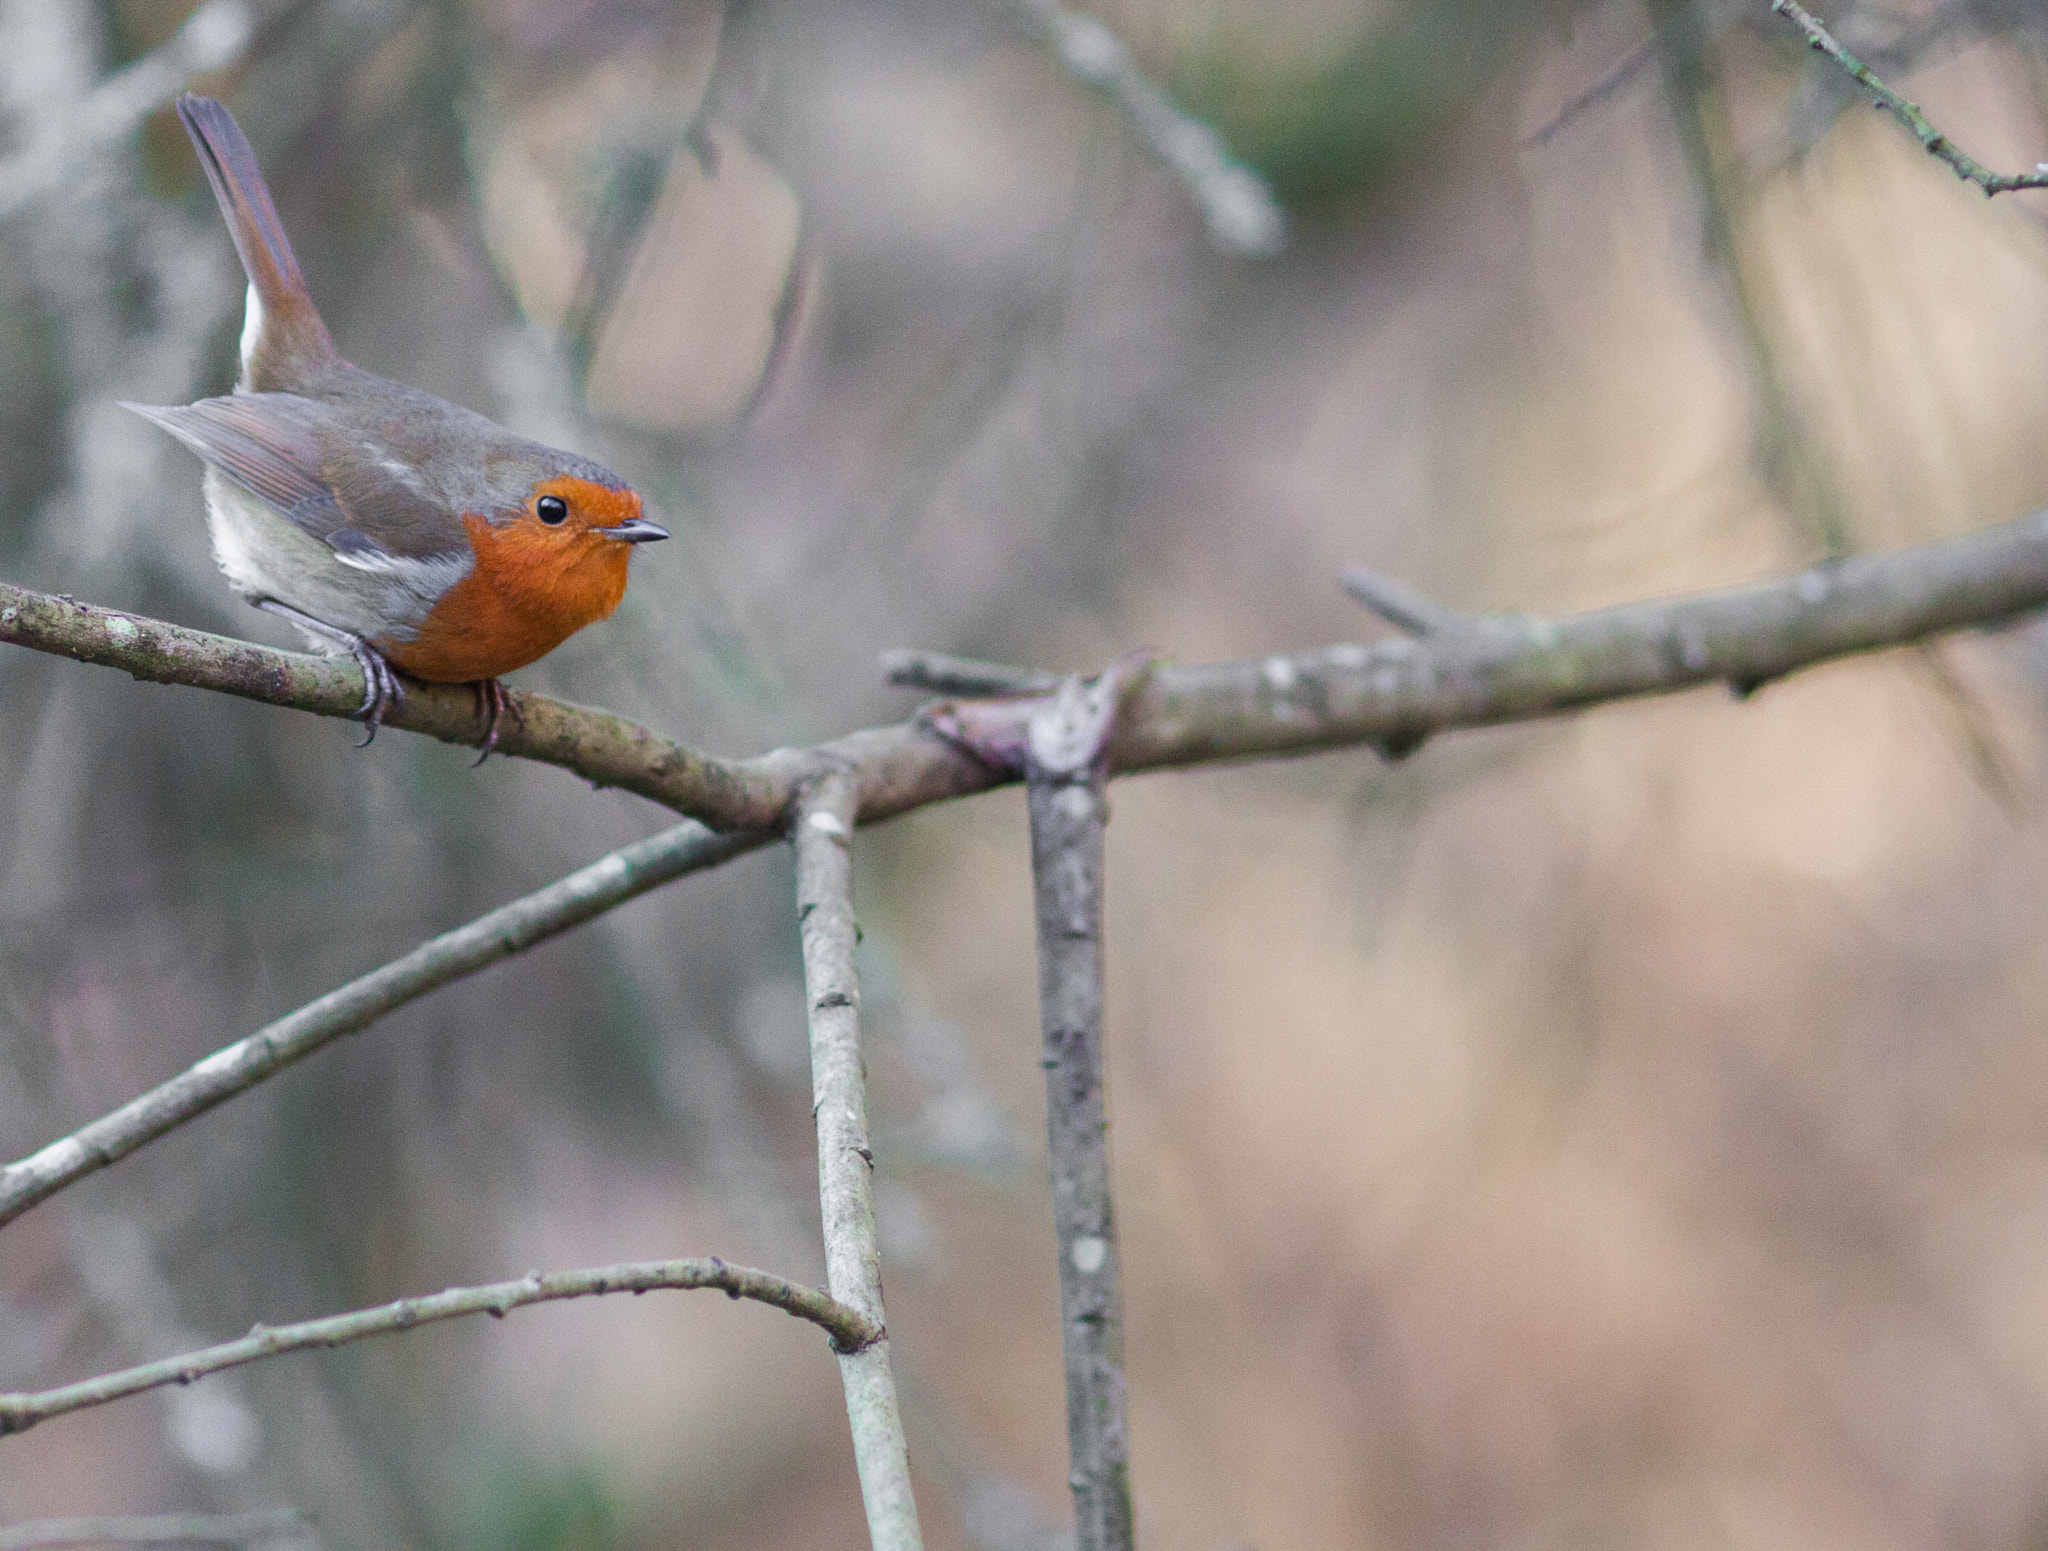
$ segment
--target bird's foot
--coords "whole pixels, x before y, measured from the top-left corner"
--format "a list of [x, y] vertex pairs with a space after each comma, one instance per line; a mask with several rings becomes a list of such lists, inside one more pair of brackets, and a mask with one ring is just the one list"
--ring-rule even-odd
[[389, 708], [403, 703], [406, 695], [394, 669], [381, 651], [364, 638], [317, 619], [275, 599], [261, 598], [252, 600], [255, 606], [289, 620], [317, 647], [333, 652], [347, 651], [356, 659], [365, 677], [365, 696], [362, 704], [352, 717], [366, 724], [368, 731], [360, 747], [366, 747], [373, 741]]
[[350, 649], [364, 672], [366, 683], [365, 700], [354, 716], [366, 724], [366, 736], [360, 747], [366, 747], [373, 741], [387, 711], [392, 707], [403, 703], [406, 694], [388, 659], [373, 645], [359, 637], [352, 639]]
[[523, 710], [512, 700], [499, 678], [472, 681], [471, 687], [476, 699], [476, 710], [479, 718], [487, 718], [485, 735], [479, 756], [471, 768], [479, 767], [495, 749], [501, 721], [507, 710], [523, 729], [524, 723]]

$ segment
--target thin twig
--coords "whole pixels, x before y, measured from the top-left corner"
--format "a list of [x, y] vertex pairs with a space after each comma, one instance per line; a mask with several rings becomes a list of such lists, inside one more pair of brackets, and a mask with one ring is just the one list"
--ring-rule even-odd
[[209, 1056], [166, 1083], [0, 1172], [0, 1226], [62, 1189], [128, 1154], [345, 1035], [359, 1031], [392, 1010], [448, 983], [530, 948], [660, 885], [766, 843], [766, 836], [716, 835], [688, 820], [663, 833], [622, 849], [547, 887], [438, 937]]
[[1342, 573], [1341, 584], [1347, 593], [1378, 616], [1411, 635], [1427, 637], [1469, 627], [1473, 622], [1469, 617], [1440, 604], [1409, 584], [1363, 566], [1353, 566]]
[[334, 1347], [427, 1324], [482, 1313], [502, 1318], [509, 1310], [540, 1302], [661, 1289], [715, 1289], [771, 1305], [824, 1328], [840, 1351], [867, 1351], [883, 1338], [878, 1321], [824, 1293], [768, 1273], [707, 1258], [628, 1264], [552, 1273], [533, 1272], [521, 1280], [446, 1291], [340, 1315], [274, 1328], [257, 1325], [245, 1338], [38, 1393], [0, 1395], [0, 1436], [18, 1433], [52, 1417], [173, 1384], [186, 1385], [203, 1376], [289, 1352]]
[[1232, 154], [1218, 131], [1178, 106], [1138, 68], [1125, 44], [1099, 18], [1046, 0], [1017, 0], [1016, 8], [1048, 38], [1066, 70], [1105, 92], [1113, 99], [1160, 160], [1177, 175], [1202, 212], [1212, 244], [1226, 254], [1259, 259], [1272, 257], [1285, 248], [1289, 234], [1288, 218], [1263, 177]]
[[973, 697], [1049, 692], [1060, 682], [1055, 676], [1039, 671], [941, 653], [910, 650], [891, 650], [881, 653], [881, 664], [889, 684], [943, 695]]
[[2048, 163], [2039, 164], [2029, 173], [2010, 175], [1994, 173], [1967, 155], [1914, 104], [1896, 92], [1834, 38], [1817, 18], [1793, 0], [1771, 0], [1771, 9], [1801, 28], [1811, 48], [1829, 58], [1872, 95], [1874, 104], [1906, 127], [1929, 153], [1945, 163], [1961, 179], [1975, 184], [1988, 196], [2017, 190], [2048, 187]]
[[[831, 773], [803, 791], [796, 805], [791, 831], [811, 1049], [821, 1208], [830, 1294], [881, 1327], [884, 1321], [879, 1257], [854, 952], [859, 935], [853, 914], [851, 849], [857, 802], [856, 784], [846, 773]], [[841, 1370], [864, 1504], [874, 1551], [918, 1551], [922, 1544], [900, 1412], [885, 1333], [861, 1350], [842, 1353]]]
[[148, 116], [167, 104], [197, 76], [226, 67], [240, 57], [255, 34], [256, 21], [246, 0], [206, 0], [167, 41], [101, 83], [72, 113], [44, 130], [24, 151], [0, 165], [0, 222], [9, 219], [33, 200], [60, 187], [75, 176], [80, 162], [133, 134]]
[[77, 1547], [103, 1545], [248, 1544], [279, 1538], [298, 1538], [313, 1525], [309, 1515], [294, 1507], [235, 1514], [203, 1515], [101, 1516], [28, 1521], [0, 1528], [0, 1551], [26, 1551], [30, 1548]]
[[1102, 915], [1105, 823], [1105, 753], [1123, 691], [1123, 675], [1113, 669], [1090, 687], [1072, 678], [1032, 716], [1028, 729], [1026, 763], [1041, 1002], [1042, 1054], [1047, 1089], [1050, 1174], [1060, 1285], [1077, 1551], [1128, 1551], [1135, 1540], [1129, 1477], [1119, 1249], [1110, 1185], [1103, 1075], [1103, 970]]

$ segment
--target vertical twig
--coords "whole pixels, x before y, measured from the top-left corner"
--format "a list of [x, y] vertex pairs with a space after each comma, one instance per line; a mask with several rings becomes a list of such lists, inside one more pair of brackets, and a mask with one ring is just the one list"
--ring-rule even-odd
[[1103, 969], [1101, 926], [1106, 810], [1104, 749], [1124, 682], [1114, 671], [1087, 688], [1073, 678], [1029, 722], [1026, 766], [1040, 972], [1042, 1051], [1047, 1083], [1050, 1171], [1058, 1253], [1077, 1551], [1123, 1551], [1135, 1542], [1129, 1482], [1119, 1258], [1109, 1182], [1102, 1065]]
[[[792, 837], [810, 1036], [827, 1284], [831, 1295], [879, 1323], [884, 1319], [854, 955], [858, 935], [852, 908], [851, 848], [857, 791], [849, 774], [833, 773], [805, 788], [796, 805]], [[839, 1356], [858, 1471], [874, 1551], [921, 1551], [921, 1537], [909, 1474], [906, 1445], [885, 1335], [880, 1341]]]

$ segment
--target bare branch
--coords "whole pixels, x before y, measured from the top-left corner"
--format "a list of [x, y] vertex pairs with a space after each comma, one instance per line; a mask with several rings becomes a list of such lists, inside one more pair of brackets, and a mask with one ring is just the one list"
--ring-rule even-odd
[[131, 136], [149, 115], [166, 105], [198, 75], [223, 68], [239, 58], [255, 33], [256, 21], [246, 0], [205, 0], [167, 42], [100, 83], [71, 115], [63, 116], [19, 154], [0, 165], [0, 222], [8, 219], [33, 200], [56, 189], [74, 175], [79, 162]]
[[[362, 672], [353, 659], [287, 652], [35, 592], [0, 581], [0, 640], [127, 672], [136, 679], [197, 687], [334, 717], [353, 717], [364, 701]], [[628, 789], [720, 829], [773, 825], [788, 799], [787, 790], [755, 791], [735, 764], [692, 752], [626, 719], [515, 690], [507, 693], [517, 713], [500, 729], [498, 751], [561, 766], [598, 785]], [[469, 747], [480, 747], [487, 729], [467, 686], [408, 683], [406, 700], [387, 714], [384, 723]]]
[[717, 835], [692, 821], [622, 849], [551, 885], [439, 937], [203, 1059], [163, 1085], [0, 1171], [0, 1226], [69, 1185], [110, 1164], [341, 1037], [360, 1030], [397, 1007], [579, 925], [661, 884], [767, 843], [766, 835]]
[[2032, 172], [2015, 175], [1996, 174], [1967, 155], [1927, 118], [1920, 108], [1896, 92], [1834, 38], [1817, 18], [1793, 0], [1771, 0], [1771, 9], [1800, 28], [1812, 50], [1824, 54], [1871, 94], [1874, 104], [1906, 127], [1929, 153], [1945, 163], [1961, 179], [1975, 184], [1988, 196], [2017, 190], [2048, 187], [2048, 163], [2040, 163]]
[[0, 1551], [26, 1551], [30, 1548], [76, 1547], [104, 1545], [226, 1544], [238, 1545], [300, 1535], [311, 1527], [312, 1519], [300, 1509], [286, 1508], [236, 1514], [206, 1515], [106, 1516], [38, 1520], [0, 1527]]
[[1269, 258], [1285, 249], [1289, 234], [1287, 217], [1263, 177], [1234, 156], [1215, 129], [1184, 111], [1138, 69], [1125, 45], [1108, 26], [1092, 15], [1045, 0], [1017, 0], [1017, 7], [1049, 39], [1065, 68], [1078, 78], [1103, 90], [1113, 99], [1154, 152], [1180, 179], [1203, 214], [1212, 244], [1222, 252], [1245, 258]]
[[[2006, 620], [2048, 605], [2048, 512], [1975, 534], [1895, 554], [1854, 556], [1764, 584], [1599, 610], [1554, 621], [1499, 614], [1426, 637], [1203, 665], [1156, 665], [1131, 693], [1108, 752], [1111, 774], [1366, 745], [1396, 757], [1439, 731], [1546, 717], [1596, 704], [1722, 681], [1743, 694], [1808, 665]], [[690, 824], [670, 830], [430, 943], [197, 1064], [172, 1082], [0, 1173], [0, 1223], [316, 1049], [415, 997], [581, 922], [658, 884], [773, 841], [799, 784], [823, 770], [844, 771], [857, 792], [857, 822], [870, 823], [1017, 780], [1016, 764], [983, 756], [939, 729], [966, 705], [747, 761], [710, 761], [607, 714], [520, 694], [529, 724], [501, 738], [526, 753], [684, 807], [718, 812], [734, 829], [722, 836]], [[362, 692], [354, 663], [279, 652], [0, 585], [0, 639], [124, 669], [141, 678], [198, 685], [334, 715], [354, 709]], [[402, 724], [473, 745], [479, 733], [466, 690], [424, 685], [409, 697]]]
[[[1540, 718], [1611, 700], [1665, 693], [1719, 681], [1745, 691], [1816, 663], [2006, 620], [2048, 605], [2048, 511], [1962, 537], [1910, 550], [1831, 561], [1780, 580], [1683, 597], [1629, 604], [1550, 621], [1510, 615], [1486, 615], [1483, 628], [1214, 664], [1157, 666], [1134, 694], [1111, 749], [1111, 774], [1357, 746], [1400, 746], [1440, 731]], [[859, 822], [874, 823], [931, 803], [983, 791], [1016, 778], [936, 733], [928, 716], [851, 733], [822, 745], [730, 761], [695, 753], [613, 715], [514, 691], [528, 725], [503, 730], [500, 747], [651, 798], [717, 827], [771, 838], [782, 830], [797, 788], [827, 770], [851, 770], [857, 782]], [[352, 662], [290, 654], [0, 585], [0, 640], [120, 668], [139, 678], [206, 687], [330, 715], [345, 715], [361, 704], [361, 677]], [[390, 722], [474, 748], [483, 734], [466, 688], [418, 685]]]
[[[853, 958], [858, 934], [853, 912], [851, 851], [857, 793], [851, 777], [835, 772], [803, 790], [796, 805], [791, 835], [796, 857], [796, 885], [811, 1047], [821, 1206], [829, 1288], [832, 1295], [881, 1327], [884, 1318], [859, 1013], [859, 994]], [[874, 1551], [920, 1551], [922, 1540], [911, 1487], [905, 1439], [885, 1334], [862, 1349], [841, 1355], [841, 1369], [865, 1509]]]
[[1128, 1551], [1135, 1542], [1129, 1476], [1119, 1251], [1110, 1184], [1102, 1054], [1104, 1001], [1102, 928], [1106, 750], [1122, 696], [1124, 674], [1114, 669], [1091, 687], [1071, 678], [1032, 716], [1027, 740], [1027, 781], [1040, 978], [1042, 1053], [1047, 1089], [1051, 1190], [1057, 1242], [1077, 1551]]
[[1344, 589], [1355, 599], [1383, 619], [1411, 635], [1428, 636], [1471, 626], [1472, 621], [1466, 616], [1435, 602], [1419, 590], [1397, 579], [1362, 566], [1354, 566], [1344, 572], [1340, 580]]
[[383, 1306], [276, 1328], [257, 1326], [244, 1338], [39, 1393], [0, 1395], [0, 1437], [21, 1432], [49, 1418], [164, 1386], [188, 1384], [205, 1375], [290, 1352], [336, 1346], [483, 1312], [500, 1318], [513, 1309], [540, 1302], [661, 1289], [715, 1289], [771, 1305], [825, 1328], [839, 1350], [859, 1352], [873, 1347], [884, 1338], [879, 1321], [823, 1293], [760, 1270], [730, 1265], [714, 1257], [621, 1265], [553, 1273], [532, 1272], [524, 1279], [399, 1300]]
[[1060, 682], [1055, 676], [1034, 670], [932, 652], [893, 650], [882, 653], [881, 663], [889, 684], [938, 694], [970, 697], [1049, 692]]

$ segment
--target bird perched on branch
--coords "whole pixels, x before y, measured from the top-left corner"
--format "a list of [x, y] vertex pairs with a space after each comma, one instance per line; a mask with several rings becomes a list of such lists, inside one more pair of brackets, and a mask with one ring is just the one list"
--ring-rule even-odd
[[423, 681], [473, 683], [486, 724], [484, 756], [494, 747], [506, 700], [498, 677], [541, 658], [580, 628], [611, 615], [625, 592], [629, 558], [639, 544], [669, 535], [642, 515], [642, 499], [617, 476], [587, 459], [528, 441], [457, 405], [366, 372], [341, 359], [310, 297], [249, 143], [220, 101], [186, 93], [176, 105], [230, 228], [249, 281], [236, 392], [176, 407], [126, 405], [183, 441], [206, 462], [204, 485], [215, 559], [237, 593], [292, 622], [318, 651], [354, 654], [367, 679], [360, 717], [373, 737], [387, 709], [404, 697], [394, 669]]

